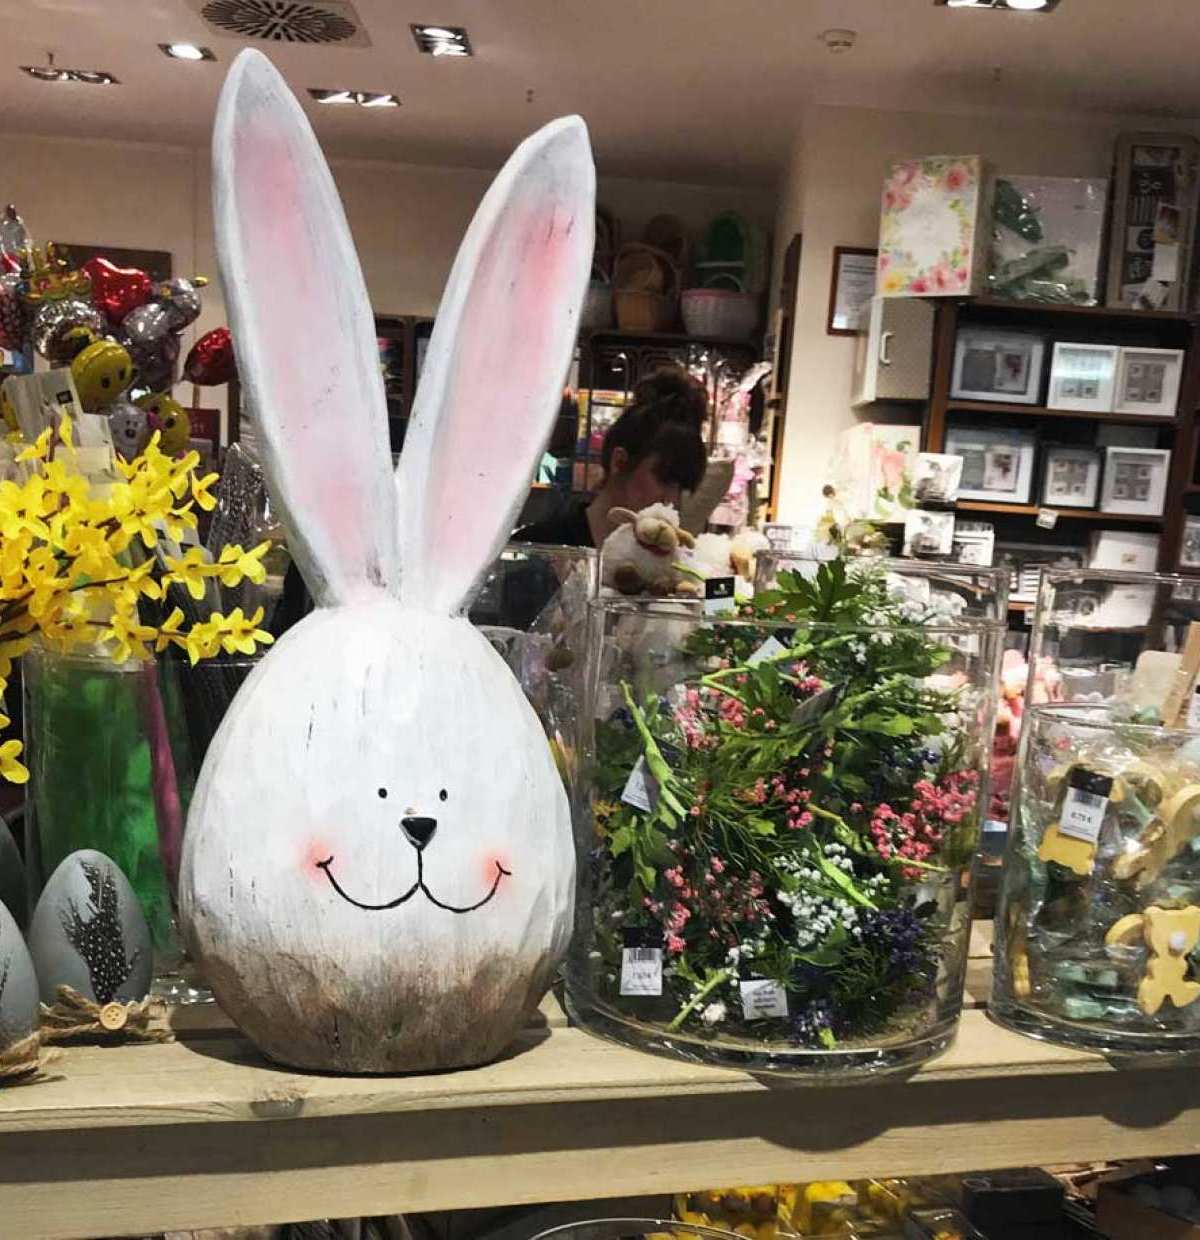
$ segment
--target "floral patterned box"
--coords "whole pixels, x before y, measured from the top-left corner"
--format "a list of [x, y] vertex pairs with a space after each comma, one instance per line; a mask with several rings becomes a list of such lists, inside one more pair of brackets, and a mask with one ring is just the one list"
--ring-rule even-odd
[[979, 156], [934, 156], [893, 164], [883, 187], [877, 287], [882, 296], [968, 296], [985, 290], [991, 229], [992, 173], [986, 162]]

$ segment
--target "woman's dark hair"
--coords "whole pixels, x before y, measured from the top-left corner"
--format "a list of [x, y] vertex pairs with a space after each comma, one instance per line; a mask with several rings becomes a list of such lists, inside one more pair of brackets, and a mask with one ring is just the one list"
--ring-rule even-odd
[[618, 447], [625, 450], [632, 468], [651, 457], [657, 457], [656, 475], [664, 482], [692, 492], [698, 487], [705, 472], [707, 454], [700, 432], [709, 409], [704, 387], [679, 367], [660, 368], [635, 386], [633, 402], [609, 429], [603, 441], [601, 460], [605, 473], [609, 474], [613, 453]]

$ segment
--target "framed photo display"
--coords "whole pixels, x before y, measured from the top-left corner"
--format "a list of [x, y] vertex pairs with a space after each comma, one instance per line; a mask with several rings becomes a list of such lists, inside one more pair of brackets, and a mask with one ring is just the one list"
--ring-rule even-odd
[[960, 329], [956, 338], [951, 393], [953, 399], [975, 400], [1036, 405], [1039, 401], [1042, 379], [1045, 342], [1037, 334], [968, 326]]
[[1118, 346], [1084, 343], [1058, 342], [1054, 345], [1047, 408], [1091, 412], [1110, 412], [1113, 408], [1118, 360], [1121, 351]]
[[871, 305], [876, 289], [878, 250], [871, 248], [837, 246], [834, 250], [831, 288], [827, 324], [827, 335], [857, 335], [867, 330], [871, 312]]
[[1189, 515], [1185, 521], [1182, 544], [1179, 561], [1179, 567], [1195, 570], [1200, 570], [1200, 516]]
[[1125, 414], [1172, 417], [1176, 416], [1184, 354], [1179, 350], [1148, 348], [1121, 348], [1113, 410]]
[[1032, 432], [1014, 429], [965, 426], [952, 426], [946, 432], [945, 453], [960, 456], [963, 462], [958, 494], [959, 499], [1018, 504], [1029, 504], [1032, 490], [1036, 437]]
[[1101, 454], [1093, 448], [1054, 445], [1045, 448], [1041, 504], [1052, 507], [1095, 508], [1099, 492], [1101, 465]]
[[1169, 450], [1125, 447], [1107, 447], [1100, 509], [1104, 512], [1114, 514], [1159, 516], [1163, 512], [1171, 452]]

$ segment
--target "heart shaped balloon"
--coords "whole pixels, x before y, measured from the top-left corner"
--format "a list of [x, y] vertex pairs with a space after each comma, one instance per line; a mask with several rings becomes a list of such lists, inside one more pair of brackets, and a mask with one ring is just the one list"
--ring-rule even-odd
[[223, 326], [209, 331], [197, 341], [190, 351], [185, 361], [183, 374], [188, 381], [200, 386], [213, 386], [228, 383], [236, 377], [236, 367], [230, 328]]
[[81, 269], [90, 277], [93, 303], [103, 312], [114, 327], [122, 322], [130, 312], [145, 303], [153, 291], [153, 282], [145, 271], [135, 268], [120, 268], [104, 257], [93, 257], [83, 264]]

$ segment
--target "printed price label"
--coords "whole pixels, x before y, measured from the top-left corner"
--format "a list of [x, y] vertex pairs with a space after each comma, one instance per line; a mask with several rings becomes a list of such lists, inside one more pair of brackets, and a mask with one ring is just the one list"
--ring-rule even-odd
[[662, 995], [662, 963], [663, 953], [661, 936], [652, 931], [628, 929], [624, 933], [624, 941], [619, 992], [623, 996], [642, 996], [657, 997]]
[[788, 1016], [787, 993], [779, 982], [769, 979], [740, 980], [739, 987], [744, 1019], [747, 1021]]
[[1042, 529], [1051, 530], [1056, 527], [1059, 516], [1058, 511], [1048, 508], [1040, 508], [1037, 514], [1036, 521], [1036, 526]]
[[735, 580], [732, 576], [707, 579], [704, 584], [704, 614], [710, 616], [736, 612]]
[[756, 666], [763, 662], [777, 657], [786, 652], [786, 648], [775, 636], [770, 636], [746, 659], [746, 666]]
[[621, 796], [623, 802], [645, 812], [651, 812], [657, 803], [658, 793], [658, 784], [649, 771], [645, 759], [645, 755], [641, 755], [630, 772]]
[[1078, 771], [1072, 775], [1065, 797], [1059, 828], [1060, 834], [1092, 844], [1096, 843], [1102, 826], [1112, 788], [1112, 779], [1092, 772]]

